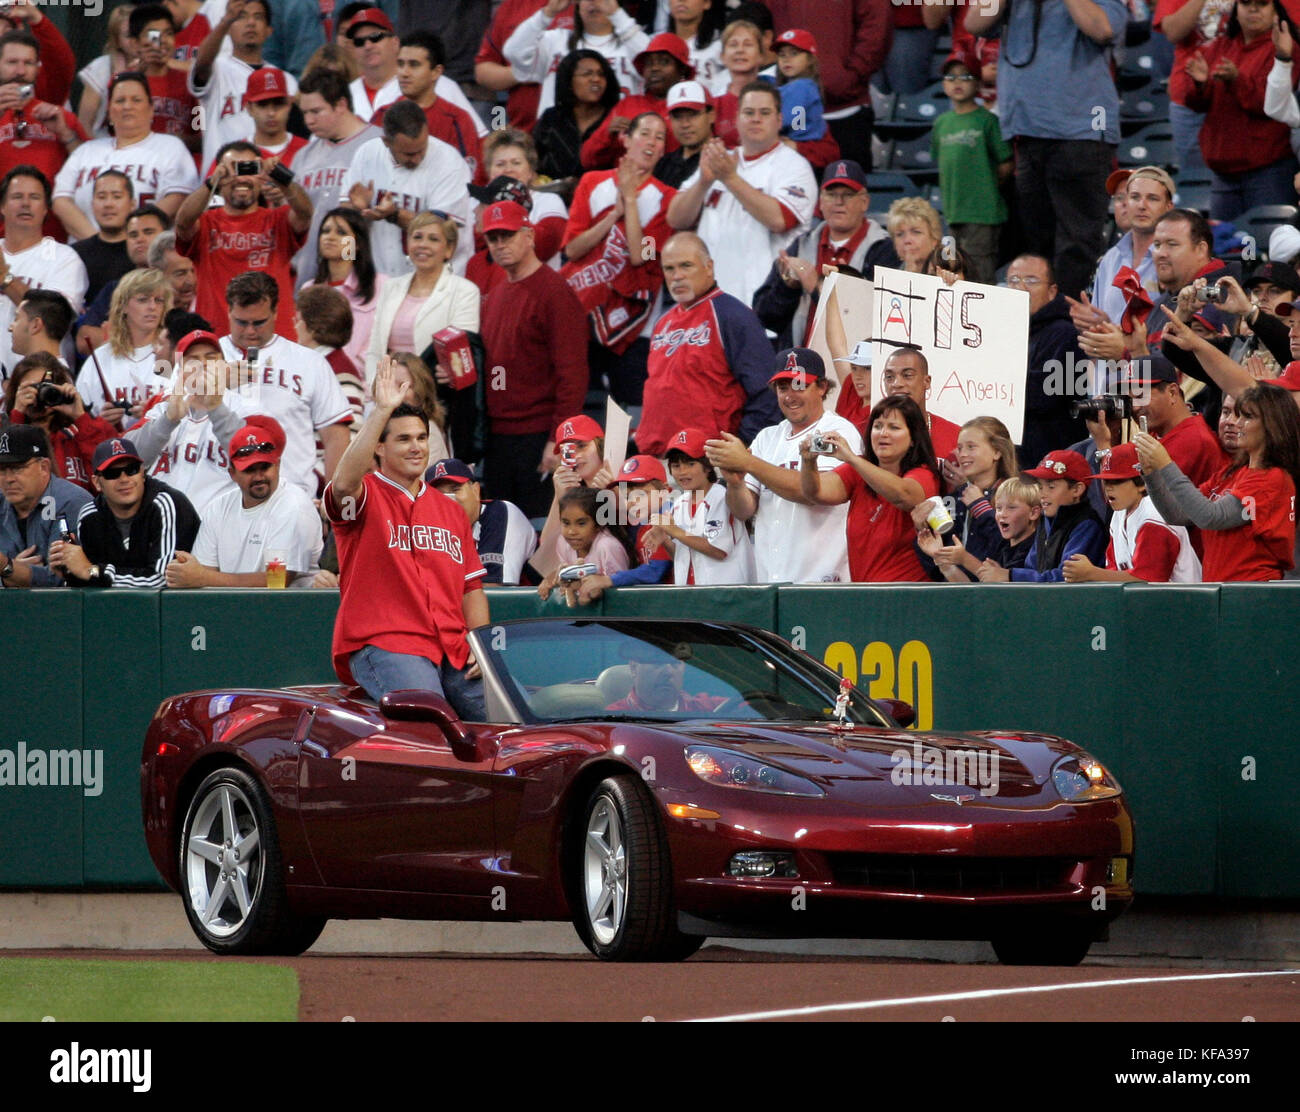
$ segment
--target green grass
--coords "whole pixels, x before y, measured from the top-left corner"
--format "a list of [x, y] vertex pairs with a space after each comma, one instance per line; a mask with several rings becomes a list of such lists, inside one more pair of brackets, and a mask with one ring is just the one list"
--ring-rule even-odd
[[0, 958], [0, 1021], [39, 1021], [50, 1015], [57, 1021], [297, 1021], [299, 994], [296, 971], [289, 967], [238, 962], [128, 961], [34, 958]]

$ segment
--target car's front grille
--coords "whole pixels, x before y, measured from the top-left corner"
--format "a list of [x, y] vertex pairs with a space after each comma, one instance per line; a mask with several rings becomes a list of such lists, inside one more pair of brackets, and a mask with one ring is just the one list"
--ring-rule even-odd
[[1076, 858], [1053, 857], [954, 857], [844, 853], [831, 853], [827, 855], [836, 885], [925, 893], [970, 892], [1043, 892], [1061, 889], [1080, 862]]

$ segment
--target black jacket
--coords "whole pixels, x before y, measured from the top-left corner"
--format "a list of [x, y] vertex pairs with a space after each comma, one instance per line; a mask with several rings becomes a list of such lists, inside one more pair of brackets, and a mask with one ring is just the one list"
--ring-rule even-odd
[[90, 561], [102, 567], [100, 578], [85, 583], [70, 576], [71, 584], [104, 587], [156, 588], [165, 586], [165, 570], [178, 550], [191, 551], [201, 522], [199, 516], [185, 495], [151, 477], [146, 477], [143, 501], [130, 526], [128, 540], [124, 542], [112, 512], [101, 493], [81, 511], [76, 529], [78, 542]]

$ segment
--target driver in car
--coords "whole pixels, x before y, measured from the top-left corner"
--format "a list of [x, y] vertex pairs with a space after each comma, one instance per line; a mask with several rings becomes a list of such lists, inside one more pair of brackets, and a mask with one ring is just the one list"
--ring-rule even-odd
[[685, 662], [654, 650], [635, 652], [628, 665], [632, 681], [631, 689], [626, 697], [607, 706], [608, 711], [683, 712], [711, 713], [727, 700], [723, 697], [704, 694], [688, 694], [683, 691]]

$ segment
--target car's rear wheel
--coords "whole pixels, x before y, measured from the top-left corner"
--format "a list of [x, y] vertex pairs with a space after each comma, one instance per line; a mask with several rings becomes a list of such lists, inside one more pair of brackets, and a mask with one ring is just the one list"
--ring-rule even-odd
[[654, 806], [634, 777], [616, 776], [603, 780], [590, 795], [581, 812], [582, 842], [574, 854], [574, 923], [585, 944], [596, 956], [609, 961], [680, 961], [698, 950], [706, 939], [682, 934], [675, 926], [672, 871], [667, 839]]
[[313, 945], [327, 921], [323, 918], [295, 916], [289, 910], [275, 825], [269, 799], [255, 777], [241, 769], [229, 767], [216, 770], [202, 781], [187, 807], [179, 848], [183, 904], [192, 928], [202, 943], [215, 953], [296, 955]]
[[992, 946], [1001, 964], [1016, 966], [1076, 966], [1085, 958], [1094, 940], [1092, 933], [1075, 925], [1065, 924], [1060, 926], [1045, 924], [1033, 932], [1009, 932], [992, 938]]

